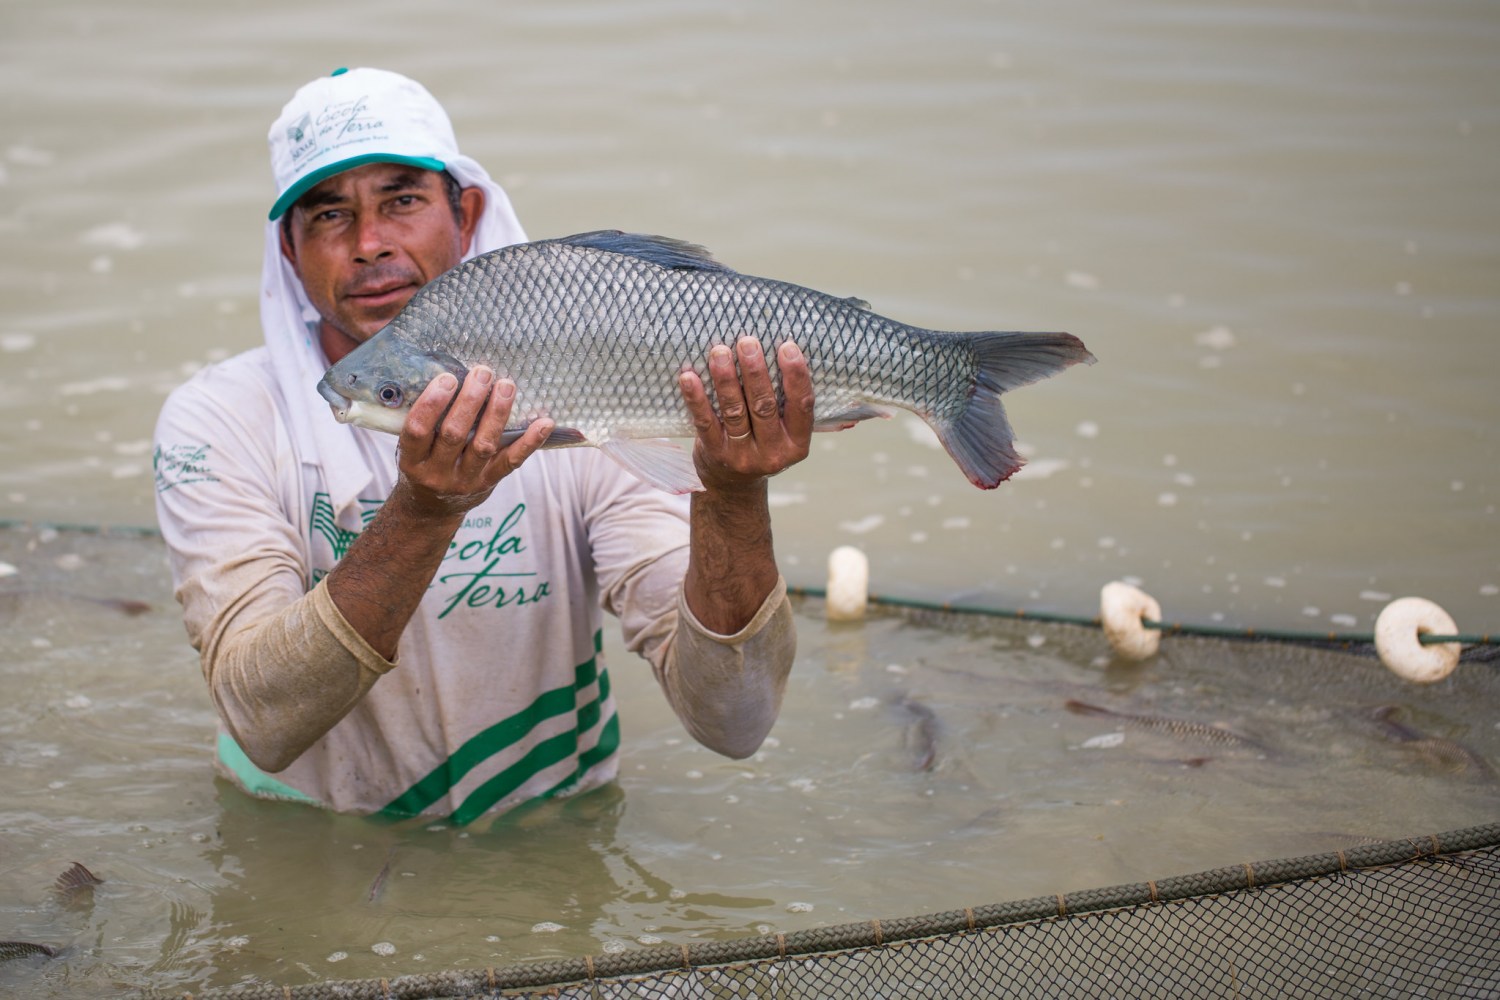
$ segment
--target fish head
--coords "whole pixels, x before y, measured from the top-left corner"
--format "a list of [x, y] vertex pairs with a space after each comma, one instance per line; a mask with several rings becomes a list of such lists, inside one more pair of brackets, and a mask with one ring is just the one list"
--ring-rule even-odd
[[330, 405], [335, 418], [340, 422], [396, 434], [400, 433], [412, 405], [431, 381], [445, 372], [451, 373], [461, 382], [468, 371], [464, 365], [443, 351], [423, 348], [399, 337], [388, 326], [360, 345], [328, 369], [316, 389]]

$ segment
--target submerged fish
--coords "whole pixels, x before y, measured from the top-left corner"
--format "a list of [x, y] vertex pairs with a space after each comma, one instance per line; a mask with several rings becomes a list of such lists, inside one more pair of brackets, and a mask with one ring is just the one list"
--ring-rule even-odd
[[936, 763], [940, 724], [935, 712], [926, 704], [908, 695], [902, 695], [892, 702], [893, 708], [907, 719], [904, 740], [912, 753], [914, 770], [925, 772], [933, 770]]
[[1161, 716], [1121, 712], [1071, 699], [1065, 702], [1065, 707], [1075, 714], [1103, 717], [1144, 729], [1163, 733], [1177, 739], [1204, 742], [1221, 746], [1250, 748], [1264, 751], [1264, 746], [1256, 740], [1223, 727]]
[[376, 901], [388, 876], [395, 851], [395, 847], [393, 844], [388, 850], [384, 863], [372, 882], [367, 894], [367, 901], [372, 903]]
[[1394, 705], [1385, 705], [1372, 710], [1371, 717], [1380, 725], [1387, 738], [1404, 745], [1433, 765], [1452, 771], [1487, 778], [1493, 777], [1494, 773], [1487, 761], [1469, 747], [1450, 739], [1430, 736], [1393, 718], [1400, 709]]
[[0, 941], [0, 961], [9, 961], [17, 959], [36, 956], [55, 957], [58, 953], [58, 949], [50, 945], [19, 941]]
[[808, 360], [816, 398], [815, 430], [838, 430], [886, 413], [884, 406], [904, 407], [927, 421], [971, 483], [992, 489], [1022, 466], [999, 395], [1095, 359], [1078, 339], [1066, 333], [942, 332], [913, 327], [879, 316], [862, 300], [836, 297], [785, 282], [743, 275], [721, 265], [700, 247], [663, 237], [597, 232], [507, 247], [468, 260], [423, 287], [391, 323], [330, 368], [317, 387], [340, 421], [398, 434], [412, 403], [432, 379], [446, 370], [461, 378], [478, 363], [515, 382], [517, 390], [508, 436], [517, 436], [529, 422], [546, 416], [557, 426], [545, 446], [595, 445], [645, 481], [676, 494], [702, 488], [689, 453], [661, 439], [695, 434], [676, 381], [683, 367], [700, 366], [710, 347], [751, 335], [759, 340], [778, 383], [774, 350], [793, 340]]
[[[79, 862], [74, 862], [70, 867], [58, 876], [53, 885], [53, 890], [61, 904], [69, 905], [75, 902], [80, 894], [87, 893], [91, 896], [93, 888], [104, 882]], [[36, 957], [54, 958], [60, 954], [61, 949], [52, 945], [22, 941], [0, 941], [0, 962]]]

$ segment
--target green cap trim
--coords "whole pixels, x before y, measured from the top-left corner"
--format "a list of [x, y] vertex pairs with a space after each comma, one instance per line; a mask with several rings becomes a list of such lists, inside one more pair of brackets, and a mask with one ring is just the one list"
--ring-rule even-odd
[[341, 67], [334, 70], [330, 75], [332, 77], [336, 77], [349, 72], [348, 67]]
[[385, 153], [370, 153], [347, 158], [324, 166], [312, 171], [291, 185], [276, 201], [270, 211], [268, 218], [272, 221], [279, 219], [302, 195], [326, 178], [361, 165], [378, 162], [398, 163], [435, 171], [443, 171], [447, 166], [440, 160], [429, 157], [419, 157]]

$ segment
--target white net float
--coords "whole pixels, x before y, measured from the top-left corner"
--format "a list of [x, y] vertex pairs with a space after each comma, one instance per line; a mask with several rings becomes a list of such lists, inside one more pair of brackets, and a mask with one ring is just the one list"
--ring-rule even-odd
[[825, 617], [831, 621], [850, 621], [861, 620], [865, 615], [868, 599], [869, 564], [867, 556], [860, 550], [851, 546], [840, 546], [831, 552], [828, 561], [828, 579], [825, 601]]
[[1129, 660], [1144, 660], [1156, 654], [1160, 644], [1160, 631], [1146, 628], [1143, 621], [1161, 622], [1161, 608], [1156, 600], [1138, 588], [1115, 580], [1107, 584], [1101, 590], [1101, 621], [1104, 633], [1115, 653]]
[[1422, 635], [1457, 635], [1457, 625], [1445, 610], [1431, 601], [1416, 597], [1403, 597], [1388, 604], [1377, 618], [1374, 636], [1375, 645], [1381, 661], [1393, 672], [1407, 680], [1419, 683], [1430, 683], [1443, 679], [1455, 669], [1460, 657], [1460, 643], [1454, 642], [1424, 645], [1419, 641]]

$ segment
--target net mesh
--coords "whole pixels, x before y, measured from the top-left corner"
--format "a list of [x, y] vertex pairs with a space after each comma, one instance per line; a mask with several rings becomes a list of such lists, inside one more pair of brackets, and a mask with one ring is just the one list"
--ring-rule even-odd
[[579, 1000], [791, 1000], [795, 998], [1267, 997], [1340, 998], [1351, 996], [1473, 998], [1500, 997], [1500, 823], [1410, 840], [1382, 842], [1327, 854], [1244, 864], [1166, 879], [889, 921], [877, 920], [777, 935], [465, 972], [296, 986], [246, 985], [205, 995], [224, 1000], [342, 998], [575, 998]]

